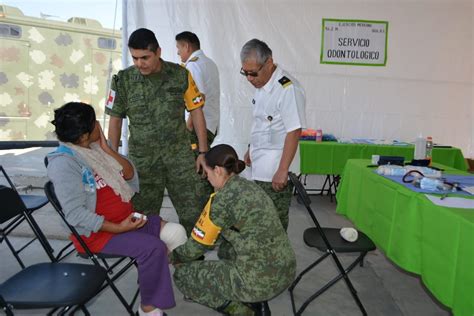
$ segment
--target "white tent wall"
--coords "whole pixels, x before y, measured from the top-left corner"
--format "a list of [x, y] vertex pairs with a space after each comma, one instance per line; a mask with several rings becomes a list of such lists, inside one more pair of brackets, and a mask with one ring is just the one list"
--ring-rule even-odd
[[[412, 142], [420, 132], [425, 136], [431, 135], [436, 143], [453, 145], [461, 148], [466, 156], [474, 157], [473, 45], [473, 2], [469, 0], [415, 0], [411, 1], [389, 0], [304, 0], [207, 0], [199, 1], [167, 0], [124, 0], [126, 19], [124, 34], [129, 34], [138, 27], [147, 27], [154, 31], [162, 48], [162, 58], [179, 63], [176, 53], [174, 36], [181, 31], [190, 30], [200, 37], [202, 50], [218, 64], [221, 83], [221, 121], [218, 142], [233, 144], [241, 154], [246, 148], [251, 127], [251, 104], [254, 88], [239, 74], [240, 66], [239, 52], [243, 44], [252, 37], [262, 39], [272, 48], [274, 60], [298, 79], [306, 89], [307, 105], [307, 127], [321, 127], [325, 133], [333, 133], [336, 137], [394, 139]], [[386, 67], [329, 65], [319, 64], [322, 18], [363, 19], [389, 21], [387, 59]]]
[[468, 153], [470, 158], [474, 160], [474, 0], [471, 0], [471, 29], [470, 27], [471, 33], [471, 88], [471, 117], [470, 115], [471, 123], [471, 131], [472, 129], [471, 138], [471, 142]]

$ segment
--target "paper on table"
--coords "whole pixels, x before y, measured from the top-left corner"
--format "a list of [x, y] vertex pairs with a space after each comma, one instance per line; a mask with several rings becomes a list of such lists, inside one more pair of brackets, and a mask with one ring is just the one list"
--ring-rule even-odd
[[436, 205], [445, 207], [456, 208], [473, 209], [474, 211], [474, 199], [470, 199], [455, 197], [447, 197], [443, 199], [441, 199], [441, 197], [426, 194], [425, 196]]

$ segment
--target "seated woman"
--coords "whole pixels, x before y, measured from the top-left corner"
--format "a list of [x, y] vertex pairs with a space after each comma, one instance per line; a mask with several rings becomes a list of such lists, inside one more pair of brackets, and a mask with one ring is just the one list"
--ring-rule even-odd
[[[178, 224], [165, 222], [158, 216], [136, 219], [132, 217], [134, 210], [130, 200], [139, 189], [137, 173], [131, 162], [113, 150], [108, 146], [101, 128], [96, 119], [94, 109], [88, 104], [72, 102], [64, 105], [56, 110], [54, 119], [55, 131], [60, 144], [56, 151], [47, 156], [48, 162], [47, 173], [55, 188], [55, 192], [69, 223], [75, 227], [92, 252], [129, 256], [137, 259], [139, 283], [142, 302], [139, 311], [139, 315], [163, 315], [162, 309], [174, 307], [175, 303], [168, 262], [167, 251], [185, 242], [187, 238], [183, 227]], [[74, 244], [79, 252], [84, 252], [78, 241], [73, 239]]]
[[[228, 314], [242, 315], [253, 314], [253, 311], [248, 303], [266, 301], [282, 292], [294, 279], [296, 264], [295, 255], [272, 201], [260, 187], [254, 183], [237, 175], [245, 168], [244, 162], [239, 160], [234, 149], [228, 145], [216, 145], [205, 156], [206, 165], [205, 169], [209, 181], [215, 189], [196, 224], [188, 241], [174, 250], [169, 256], [176, 269], [174, 275], [175, 284], [185, 296], [199, 303]], [[199, 261], [195, 260], [215, 245], [220, 239], [219, 254], [220, 260]]]

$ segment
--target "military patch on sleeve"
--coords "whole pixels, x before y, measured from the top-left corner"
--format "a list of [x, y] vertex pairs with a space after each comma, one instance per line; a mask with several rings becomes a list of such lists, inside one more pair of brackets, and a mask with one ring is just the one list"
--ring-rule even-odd
[[191, 73], [187, 70], [188, 76], [188, 87], [184, 95], [185, 105], [186, 103], [186, 108], [189, 112], [195, 109], [204, 105], [204, 99], [198, 89], [192, 77]]
[[201, 244], [209, 246], [213, 246], [216, 242], [222, 229], [222, 228], [213, 223], [210, 217], [212, 201], [216, 193], [212, 193], [204, 209], [194, 227], [191, 233], [192, 238], [197, 242]]
[[198, 60], [199, 58], [200, 57], [196, 56], [192, 58], [188, 61], [190, 62], [194, 62]]
[[195, 105], [196, 105], [200, 104], [203, 100], [202, 96], [200, 95], [192, 99], [192, 103]]
[[282, 77], [282, 78], [277, 81], [285, 88], [292, 84], [291, 80], [285, 76]]
[[105, 106], [110, 109], [113, 109], [113, 107], [115, 99], [116, 92], [115, 91], [111, 89], [109, 92], [108, 98], [107, 98]]

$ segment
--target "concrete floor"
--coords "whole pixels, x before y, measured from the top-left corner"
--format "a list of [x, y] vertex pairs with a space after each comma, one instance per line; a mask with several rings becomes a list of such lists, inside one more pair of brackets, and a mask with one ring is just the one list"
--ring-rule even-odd
[[[439, 304], [427, 291], [418, 277], [403, 271], [388, 260], [380, 251], [376, 250], [366, 256], [364, 267], [357, 267], [351, 272], [350, 277], [369, 315], [450, 315], [450, 311]], [[43, 149], [26, 152], [0, 152], [0, 161], [13, 178], [16, 184], [23, 185], [31, 183], [37, 187], [41, 187], [45, 180], [41, 157], [52, 149]], [[340, 281], [309, 305], [303, 315], [360, 315], [359, 309], [353, 300], [344, 282]], [[311, 220], [303, 206], [294, 199], [291, 206], [288, 234], [296, 254], [299, 272], [321, 255], [319, 252], [306, 246], [302, 239], [303, 230], [311, 226]], [[295, 291], [297, 305], [313, 293], [315, 289], [337, 273], [334, 263], [328, 258], [315, 269], [307, 274]], [[60, 224], [59, 219], [49, 205], [35, 212], [35, 217], [55, 249], [59, 249], [65, 242], [65, 232]], [[331, 203], [328, 197], [312, 196], [313, 209], [317, 210], [317, 216], [323, 226], [332, 227], [352, 226], [351, 222], [335, 213], [335, 203]], [[91, 315], [126, 315], [125, 311], [111, 291], [107, 290], [88, 304]], [[176, 307], [167, 311], [168, 315], [220, 315], [216, 312], [200, 305], [183, 300], [183, 295], [175, 288]], [[6, 246], [3, 242], [0, 246], [0, 283], [21, 269]], [[285, 291], [269, 302], [272, 315], [292, 315], [289, 293]], [[48, 260], [38, 243], [34, 243], [23, 252], [22, 257], [27, 265]], [[132, 295], [136, 286], [136, 272], [133, 268], [118, 283], [119, 287], [127, 297]], [[177, 221], [177, 216], [169, 200], [166, 197], [161, 213], [164, 218], [171, 221]], [[16, 236], [11, 239], [16, 244], [21, 244], [29, 233], [28, 226], [18, 227]], [[43, 315], [48, 311], [42, 310], [21, 310], [16, 315]], [[353, 256], [340, 255], [343, 264], [354, 260]], [[66, 260], [72, 262], [86, 262], [73, 255]], [[215, 258], [215, 253], [211, 252], [205, 257], [209, 260]], [[41, 190], [36, 189], [32, 191], [41, 195]]]

